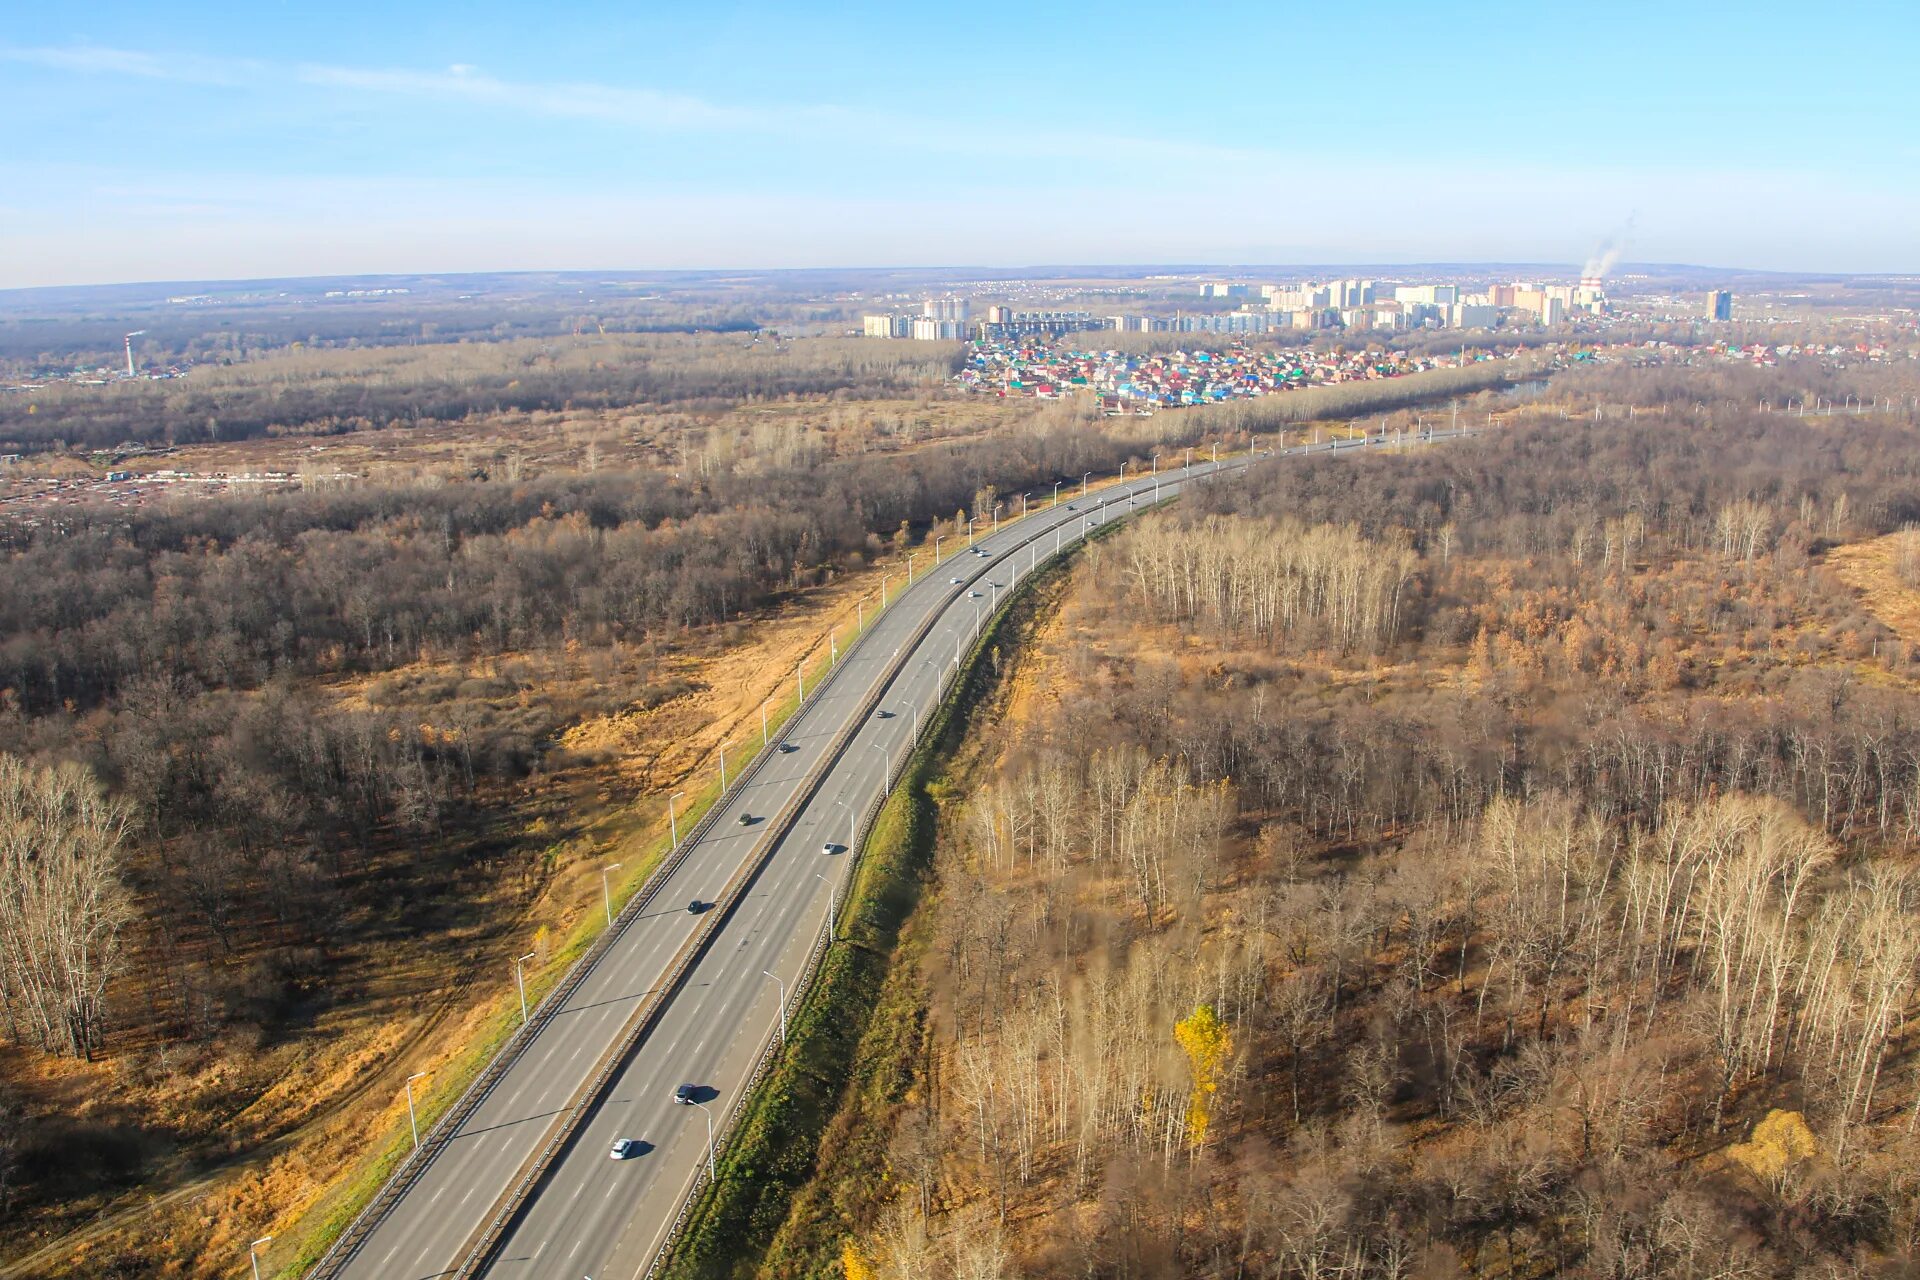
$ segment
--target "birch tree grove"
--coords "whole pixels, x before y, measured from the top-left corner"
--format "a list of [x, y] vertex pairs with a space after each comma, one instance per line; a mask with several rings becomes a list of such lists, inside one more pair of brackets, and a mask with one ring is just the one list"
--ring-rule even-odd
[[1164, 618], [1194, 620], [1269, 643], [1301, 634], [1343, 654], [1381, 647], [1399, 638], [1408, 588], [1421, 559], [1402, 535], [1369, 540], [1350, 526], [1306, 525], [1294, 520], [1212, 515], [1192, 522], [1157, 520], [1128, 531], [1121, 540], [1128, 579], [1148, 607]]
[[131, 913], [120, 877], [121, 852], [131, 817], [124, 803], [108, 797], [89, 771], [76, 763], [35, 769], [13, 755], [0, 753], [0, 993], [9, 1035], [18, 1040], [35, 1039], [43, 1050], [90, 1056], [100, 1045], [105, 1031], [104, 993], [122, 963], [121, 930]]

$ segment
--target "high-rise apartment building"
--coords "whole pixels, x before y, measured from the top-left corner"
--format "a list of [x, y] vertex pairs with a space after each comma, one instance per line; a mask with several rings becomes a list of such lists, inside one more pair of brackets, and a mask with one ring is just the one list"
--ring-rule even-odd
[[1706, 310], [1709, 321], [1728, 322], [1733, 319], [1732, 310], [1733, 296], [1730, 290], [1715, 290], [1708, 293]]

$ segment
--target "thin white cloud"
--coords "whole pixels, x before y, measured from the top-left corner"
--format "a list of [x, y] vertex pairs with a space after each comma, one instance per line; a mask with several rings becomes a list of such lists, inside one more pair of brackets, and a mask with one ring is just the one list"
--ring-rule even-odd
[[0, 47], [0, 61], [80, 74], [106, 75], [208, 85], [237, 87], [263, 82], [269, 69], [266, 64], [244, 59], [213, 59], [189, 55], [175, 55], [164, 58], [148, 52], [89, 45], [58, 47]]
[[1170, 139], [1116, 136], [1076, 127], [1071, 149], [1044, 133], [1023, 129], [995, 130], [947, 119], [858, 110], [831, 104], [722, 105], [702, 98], [639, 86], [506, 80], [460, 62], [443, 69], [356, 67], [322, 63], [276, 64], [250, 59], [215, 59], [81, 45], [64, 47], [0, 47], [0, 60], [61, 71], [283, 93], [292, 85], [347, 99], [402, 97], [533, 117], [597, 122], [610, 127], [657, 134], [728, 133], [791, 140], [902, 148], [1027, 161], [1055, 161], [1099, 153], [1127, 163], [1278, 164], [1282, 158], [1273, 153], [1188, 138]]
[[326, 89], [417, 97], [491, 106], [511, 111], [557, 118], [589, 119], [644, 128], [678, 130], [750, 130], [767, 128], [781, 117], [773, 113], [719, 106], [693, 96], [586, 83], [539, 84], [504, 81], [463, 64], [440, 71], [358, 68], [304, 63], [294, 71], [299, 83]]

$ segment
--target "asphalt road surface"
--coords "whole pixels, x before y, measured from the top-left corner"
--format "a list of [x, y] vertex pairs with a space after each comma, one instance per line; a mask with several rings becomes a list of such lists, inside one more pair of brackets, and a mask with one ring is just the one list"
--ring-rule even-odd
[[[645, 1272], [707, 1156], [708, 1119], [717, 1127], [734, 1105], [779, 1020], [776, 974], [790, 995], [834, 900], [843, 892], [852, 824], [883, 789], [910, 749], [917, 721], [938, 702], [943, 670], [959, 656], [1002, 592], [1058, 550], [1069, 550], [1088, 526], [1152, 501], [1155, 479], [1149, 475], [1078, 498], [1063, 487], [1061, 503], [974, 539], [981, 556], [950, 536], [937, 569], [928, 565], [842, 659], [840, 675], [779, 736], [795, 749], [770, 755], [757, 773], [718, 802], [720, 813], [643, 914], [627, 919], [617, 939], [456, 1134], [339, 1272], [357, 1280], [425, 1280], [455, 1272], [467, 1245], [629, 1019], [703, 921], [688, 905], [713, 902], [760, 842], [766, 821], [788, 804], [923, 621], [937, 619], [884, 693], [880, 709], [857, 733], [648, 1034], [635, 1049], [505, 1240], [485, 1274], [524, 1280], [629, 1280]], [[1213, 472], [1213, 464], [1195, 461], [1189, 478], [1175, 465], [1158, 476], [1162, 498]], [[672, 1093], [682, 1083], [697, 1085], [702, 1106], [677, 1104]], [[614, 1161], [610, 1149], [620, 1137], [638, 1141], [638, 1153]], [[1242, 454], [1219, 460], [1222, 472], [1246, 463]]]

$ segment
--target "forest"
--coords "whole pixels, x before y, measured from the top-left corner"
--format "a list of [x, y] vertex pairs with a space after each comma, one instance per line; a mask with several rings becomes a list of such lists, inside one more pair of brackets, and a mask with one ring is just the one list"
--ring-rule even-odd
[[[1572, 375], [1511, 425], [1453, 445], [1361, 459], [1279, 460], [1126, 527], [1091, 547], [974, 733], [984, 744], [932, 793], [941, 815], [933, 878], [887, 983], [922, 1027], [910, 1049], [861, 1063], [810, 1186], [764, 1255], [763, 1274], [1030, 1276], [1894, 1276], [1920, 1266], [1920, 930], [1920, 656], [1908, 610], [1920, 599], [1920, 431], [1904, 413], [1818, 423], [1760, 409], [1762, 372], [1669, 368]], [[1869, 599], [1844, 579], [1842, 550], [1885, 566], [1887, 587]]]

